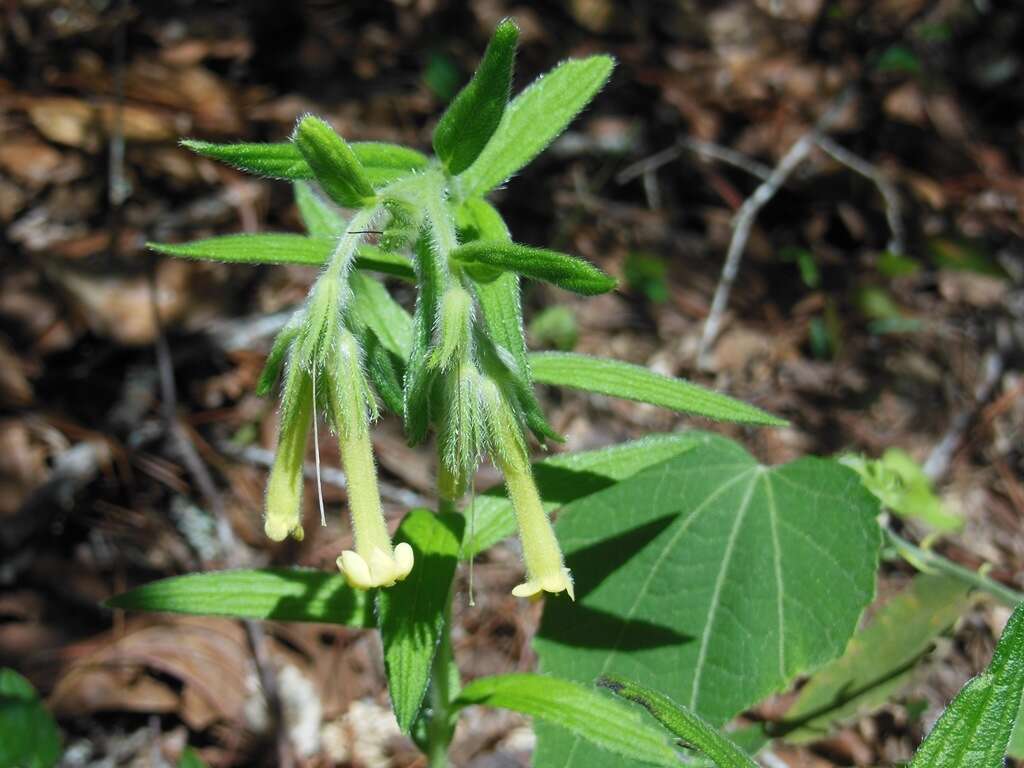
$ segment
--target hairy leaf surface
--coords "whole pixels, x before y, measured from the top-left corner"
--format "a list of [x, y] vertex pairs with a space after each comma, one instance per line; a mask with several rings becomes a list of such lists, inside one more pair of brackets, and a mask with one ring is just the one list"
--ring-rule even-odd
[[436, 515], [425, 508], [409, 512], [396, 533], [396, 542], [405, 541], [412, 546], [415, 557], [415, 567], [406, 579], [378, 593], [378, 612], [390, 698], [401, 730], [407, 733], [417, 718], [427, 689], [432, 664], [442, 632], [449, 631], [445, 619], [445, 607], [458, 559], [458, 554], [464, 520], [461, 515]]
[[581, 59], [567, 60], [536, 80], [508, 104], [498, 128], [475, 162], [456, 179], [462, 199], [482, 196], [505, 181], [528, 163], [559, 135], [605, 84], [614, 66], [614, 60], [605, 54]]
[[572, 388], [651, 404], [681, 412], [694, 414], [716, 420], [771, 426], [787, 426], [788, 422], [753, 406], [680, 379], [673, 379], [640, 366], [576, 353], [560, 352], [544, 352], [530, 354], [531, 368], [536, 382]]
[[337, 624], [358, 627], [373, 627], [374, 623], [366, 593], [350, 588], [340, 574], [306, 569], [267, 568], [251, 570], [235, 570], [189, 574], [155, 581], [114, 597], [107, 601], [108, 607], [131, 610], [288, 621], [302, 621]]
[[[701, 445], [561, 509], [556, 528], [576, 580], [576, 602], [549, 599], [536, 645], [543, 671], [581, 681], [612, 673], [658, 689], [718, 726], [742, 710], [842, 654], [874, 589], [881, 537], [877, 523], [878, 503], [861, 485], [855, 473], [833, 461], [807, 458], [779, 467], [763, 467], [741, 447], [721, 437], [702, 434]], [[540, 730], [538, 765], [591, 766], [601, 764], [584, 743], [553, 736], [548, 728]]]
[[[633, 764], [675, 767], [680, 764], [676, 753], [668, 745], [665, 735], [655, 726], [641, 719], [637, 711], [594, 689], [571, 681], [543, 675], [527, 674], [512, 674], [480, 678], [467, 685], [453, 705], [459, 709], [472, 704], [510, 709], [534, 717], [587, 742], [604, 760], [604, 765], [620, 765], [623, 758], [629, 758]], [[536, 765], [558, 765], [544, 762]]]

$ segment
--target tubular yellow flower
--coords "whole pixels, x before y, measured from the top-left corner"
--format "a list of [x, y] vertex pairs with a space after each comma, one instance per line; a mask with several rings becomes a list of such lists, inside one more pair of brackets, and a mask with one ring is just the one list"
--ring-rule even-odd
[[267, 486], [265, 504], [265, 533], [272, 540], [281, 541], [290, 535], [299, 541], [304, 537], [301, 522], [301, 511], [303, 484], [303, 466], [313, 407], [310, 376], [297, 366], [291, 365], [287, 375], [286, 391], [292, 407], [282, 409], [277, 449]]
[[492, 456], [505, 478], [508, 494], [516, 516], [528, 580], [513, 589], [513, 595], [520, 597], [534, 596], [543, 591], [555, 593], [565, 591], [574, 601], [574, 587], [571, 572], [564, 564], [564, 559], [551, 522], [543, 506], [533, 476], [521, 431], [510, 409], [497, 386], [489, 379], [485, 379], [486, 407], [492, 435]]
[[358, 343], [350, 331], [342, 327], [337, 347], [337, 363], [330, 393], [338, 435], [343, 467], [346, 473], [350, 516], [355, 542], [355, 550], [343, 551], [336, 563], [352, 587], [360, 589], [391, 586], [407, 577], [413, 567], [414, 555], [409, 543], [401, 543], [393, 548], [382, 511], [368, 420], [373, 409], [373, 400], [362, 370]]

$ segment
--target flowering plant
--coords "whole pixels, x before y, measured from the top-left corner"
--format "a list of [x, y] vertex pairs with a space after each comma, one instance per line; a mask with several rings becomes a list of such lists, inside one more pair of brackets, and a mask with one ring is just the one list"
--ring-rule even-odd
[[[534, 392], [534, 383], [565, 386], [746, 425], [785, 426], [785, 420], [722, 395], [624, 363], [569, 353], [529, 353], [523, 332], [520, 279], [540, 280], [586, 296], [611, 291], [616, 281], [587, 261], [554, 250], [517, 243], [487, 196], [540, 153], [596, 95], [614, 69], [608, 55], [566, 61], [509, 100], [518, 29], [510, 19], [499, 23], [477, 72], [436, 124], [432, 156], [386, 142], [347, 142], [319, 117], [303, 115], [289, 141], [270, 144], [214, 144], [188, 139], [184, 147], [261, 176], [291, 181], [308, 234], [229, 235], [183, 244], [150, 244], [158, 252], [179, 257], [266, 264], [303, 264], [320, 268], [307, 297], [275, 339], [257, 390], [267, 396], [281, 382], [277, 450], [267, 485], [263, 528], [270, 539], [303, 538], [302, 486], [305, 454], [312, 436], [319, 468], [319, 420], [324, 418], [340, 444], [354, 548], [338, 554], [339, 573], [265, 569], [181, 577], [141, 587], [111, 601], [117, 607], [335, 623], [380, 629], [392, 703], [399, 726], [422, 747], [432, 766], [444, 766], [459, 711], [473, 703], [516, 709], [538, 719], [537, 766], [678, 765], [677, 746], [627, 704], [589, 685], [594, 681], [651, 711], [666, 727], [723, 766], [752, 765], [745, 751], [725, 739], [716, 728], [765, 697], [822, 667], [823, 684], [805, 686], [780, 734], [759, 732], [748, 742], [752, 752], [773, 736], [801, 733], [844, 715], [848, 690], [862, 691], [844, 652], [875, 592], [875, 577], [885, 537], [914, 565], [925, 556], [878, 525], [879, 500], [839, 461], [811, 458], [766, 468], [732, 440], [699, 431], [657, 436], [599, 451], [551, 457], [531, 466], [531, 442], [559, 442]], [[518, 528], [526, 574], [512, 592], [520, 598], [551, 594], [535, 645], [545, 675], [500, 675], [462, 684], [449, 641], [455, 569]], [[412, 446], [436, 433], [438, 510], [409, 510], [392, 540], [382, 510], [372, 439], [373, 422], [383, 410], [399, 416]], [[1001, 757], [1012, 722], [989, 704], [1022, 699], [1021, 620], [1013, 621], [986, 686], [1000, 693], [957, 709], [997, 723], [985, 733], [990, 754]], [[945, 570], [944, 578], [915, 582], [923, 594], [941, 596], [921, 631], [899, 635], [912, 659], [944, 626], [940, 611], [961, 606], [970, 585], [1007, 600], [1007, 590], [931, 558], [927, 570]], [[505, 491], [462, 501], [479, 463], [488, 456], [505, 478]], [[414, 285], [416, 300], [411, 316], [377, 274]], [[927, 755], [948, 754], [948, 741], [975, 737], [949, 721]], [[837, 677], [842, 684], [832, 700], [823, 694]], [[898, 653], [892, 676], [906, 670]], [[557, 533], [548, 514], [558, 507]]]

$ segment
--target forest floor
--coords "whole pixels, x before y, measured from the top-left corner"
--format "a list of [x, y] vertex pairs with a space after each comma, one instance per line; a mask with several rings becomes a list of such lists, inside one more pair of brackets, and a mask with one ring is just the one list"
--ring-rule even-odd
[[[937, 552], [1010, 586], [1024, 588], [1024, 89], [1024, 8], [977, 2], [775, 0], [620, 4], [607, 0], [525, 3], [412, 0], [369, 3], [10, 0], [0, 18], [0, 666], [13, 666], [37, 685], [65, 731], [65, 766], [171, 765], [187, 740], [214, 766], [256, 765], [273, 737], [252, 662], [252, 638], [233, 620], [113, 614], [102, 601], [150, 579], [237, 563], [329, 568], [352, 537], [342, 518], [345, 491], [327, 484], [328, 526], [309, 526], [303, 543], [274, 546], [262, 536], [263, 486], [276, 423], [275, 403], [252, 394], [278, 314], [302, 300], [313, 276], [309, 269], [179, 262], [146, 253], [143, 243], [300, 226], [288, 185], [248, 177], [179, 149], [176, 139], [282, 140], [302, 113], [324, 114], [347, 139], [397, 141], [425, 150], [442, 107], [469, 75], [496, 21], [512, 14], [523, 29], [515, 89], [568, 56], [608, 51], [620, 62], [607, 89], [543, 157], [494, 196], [519, 241], [581, 254], [620, 279], [619, 291], [591, 300], [528, 284], [524, 297], [532, 345], [600, 353], [709, 386], [791, 419], [791, 428], [752, 430], [701, 422], [637, 404], [546, 390], [541, 393], [568, 452], [600, 447], [652, 433], [699, 427], [736, 436], [767, 464], [849, 450], [873, 456], [898, 446], [923, 464], [964, 529], [933, 543]], [[417, 749], [399, 734], [388, 707], [377, 639], [358, 629], [268, 624], [258, 644], [277, 676], [299, 765], [424, 766]], [[802, 748], [774, 748], [775, 766], [889, 765], [907, 758], [945, 702], [985, 665], [1009, 611], [982, 601], [935, 648], [891, 703]], [[541, 606], [510, 597], [521, 566], [512, 540], [484, 554], [475, 565], [475, 606], [459, 573], [454, 612], [456, 657], [465, 676], [530, 670]], [[525, 717], [472, 709], [458, 728], [453, 762], [476, 768], [527, 765], [533, 738]], [[755, 219], [717, 337], [699, 360], [701, 341], [738, 210], [801, 138], [807, 150]], [[386, 416], [373, 436], [386, 487], [432, 501], [435, 469], [430, 450], [407, 448], [397, 420]], [[910, 578], [910, 566], [887, 563], [879, 579], [883, 599]], [[912, 520], [895, 520], [906, 536], [919, 541], [927, 531]], [[784, 696], [749, 714], [768, 719], [782, 710]], [[321, 458], [337, 467], [337, 450], [325, 438]], [[484, 467], [475, 485], [485, 489], [497, 476]]]

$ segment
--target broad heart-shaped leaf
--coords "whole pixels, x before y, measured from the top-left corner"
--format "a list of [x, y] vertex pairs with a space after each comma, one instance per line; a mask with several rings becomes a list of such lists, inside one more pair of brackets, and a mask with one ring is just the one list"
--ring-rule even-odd
[[[292, 264], [312, 266], [322, 266], [335, 250], [336, 238], [310, 237], [287, 233], [262, 233], [225, 235], [178, 244], [147, 243], [148, 249], [167, 255], [189, 259], [255, 264]], [[412, 281], [416, 277], [411, 261], [404, 256], [385, 252], [375, 246], [364, 244], [358, 248], [355, 267], [390, 274]]]
[[[699, 446], [563, 508], [555, 527], [576, 580], [576, 602], [548, 601], [536, 646], [543, 671], [581, 681], [612, 673], [661, 690], [717, 726], [802, 675], [841, 655], [874, 591], [881, 537], [877, 522], [878, 504], [852, 471], [832, 461], [808, 458], [775, 468], [764, 467], [739, 446], [721, 437], [702, 433]], [[541, 729], [536, 764], [569, 767], [606, 765], [585, 745]]]
[[[533, 464], [533, 473], [546, 509], [550, 512], [560, 506], [605, 489], [641, 471], [694, 448], [704, 440], [700, 432], [672, 434], [653, 434], [639, 440], [593, 451], [558, 455]], [[511, 503], [504, 494], [504, 486], [500, 486], [474, 498], [466, 513], [473, 521], [467, 528], [461, 555], [468, 559], [516, 532], [516, 521]]]
[[718, 768], [757, 768], [757, 764], [738, 746], [733, 743], [718, 730], [697, 715], [660, 692], [614, 676], [604, 676], [597, 681], [599, 686], [609, 689], [618, 696], [643, 706], [666, 728], [681, 740], [709, 757]]
[[304, 569], [267, 568], [251, 570], [235, 570], [189, 574], [155, 581], [114, 597], [107, 601], [108, 607], [131, 610], [285, 621], [299, 621], [338, 624], [356, 627], [373, 627], [374, 623], [366, 593], [350, 588], [340, 574]]
[[542, 352], [529, 355], [534, 379], [540, 383], [577, 389], [651, 404], [681, 412], [695, 414], [710, 419], [756, 425], [775, 426], [787, 426], [788, 422], [753, 406], [680, 379], [673, 379], [637, 365], [575, 353], [563, 352]]
[[822, 667], [802, 689], [777, 729], [772, 729], [773, 735], [784, 736], [788, 742], [802, 742], [823, 738], [834, 724], [882, 705], [905, 684], [916, 663], [928, 650], [935, 638], [950, 627], [967, 610], [969, 588], [959, 580], [950, 576], [920, 574], [914, 578], [909, 588], [890, 599], [872, 616], [870, 625], [853, 636], [843, 656]]
[[[572, 681], [544, 675], [528, 674], [511, 674], [478, 679], [467, 685], [453, 704], [456, 710], [475, 704], [514, 710], [541, 720], [578, 738], [585, 739], [596, 753], [602, 755], [606, 765], [623, 765], [622, 758], [629, 758], [631, 764], [677, 767], [680, 763], [678, 756], [668, 745], [668, 740], [660, 729], [640, 717], [639, 712], [599, 691]], [[557, 766], [558, 762], [534, 762], [539, 766]]]
[[[306, 180], [315, 178], [313, 172], [298, 148], [292, 142], [268, 143], [243, 143], [219, 144], [196, 140], [183, 140], [180, 145], [199, 154], [225, 163], [243, 171], [271, 178], [287, 180]], [[417, 151], [397, 145], [379, 142], [353, 142], [348, 145], [363, 166], [364, 172], [374, 187], [383, 186], [413, 171], [425, 168], [429, 162], [427, 157]]]
[[462, 199], [485, 196], [491, 189], [501, 184], [526, 165], [563, 131], [577, 114], [583, 109], [606, 82], [614, 66], [614, 60], [605, 54], [582, 59], [567, 60], [536, 80], [507, 105], [498, 128], [475, 162], [456, 178], [456, 187]]
[[0, 670], [0, 766], [15, 766], [19, 768], [49, 768], [58, 762], [61, 752], [61, 738], [53, 717], [44, 706], [30, 682], [12, 669], [4, 668]]
[[557, 251], [532, 247], [497, 239], [471, 241], [456, 248], [450, 255], [451, 260], [463, 263], [474, 277], [484, 277], [481, 282], [498, 277], [504, 271], [511, 271], [530, 278], [547, 282], [567, 290], [586, 295], [594, 295], [613, 290], [616, 284], [615, 280], [589, 262]]
[[445, 612], [449, 593], [457, 564], [464, 519], [461, 515], [450, 514], [436, 515], [427, 509], [417, 509], [406, 515], [397, 533], [397, 541], [406, 541], [412, 546], [415, 557], [414, 569], [405, 580], [388, 589], [380, 591], [378, 597], [378, 619], [384, 650], [384, 657], [393, 708], [401, 730], [408, 733], [419, 713], [429, 681], [431, 668], [442, 632], [447, 631]]
[[1002, 768], [1024, 689], [1024, 604], [1019, 604], [1008, 621], [994, 652], [992, 660], [985, 672], [969, 681], [952, 701], [916, 753], [910, 768]]
[[471, 81], [456, 96], [438, 123], [433, 136], [433, 144], [436, 154], [450, 174], [457, 174], [466, 169], [475, 160], [498, 127], [508, 99], [514, 64], [515, 51], [519, 30], [513, 19], [504, 19], [497, 25], [483, 58]]

